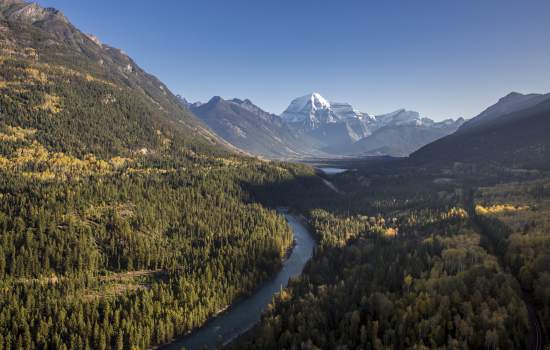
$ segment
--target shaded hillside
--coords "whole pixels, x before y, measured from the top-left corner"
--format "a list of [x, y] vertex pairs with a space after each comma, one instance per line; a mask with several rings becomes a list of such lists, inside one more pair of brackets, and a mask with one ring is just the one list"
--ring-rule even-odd
[[459, 131], [451, 135], [427, 145], [411, 155], [410, 159], [411, 163], [424, 165], [449, 164], [456, 162], [467, 162], [488, 164], [493, 163], [516, 167], [535, 167], [550, 168], [550, 139], [549, 135], [550, 127], [550, 98], [533, 107], [496, 118], [491, 121], [478, 126]]
[[501, 98], [498, 102], [484, 110], [482, 113], [464, 123], [460, 129], [465, 130], [484, 125], [489, 124], [502, 116], [530, 108], [546, 100], [550, 99], [550, 94], [522, 94], [517, 92], [513, 92]]
[[358, 138], [350, 124], [346, 122], [342, 122], [340, 123], [332, 123], [324, 124], [302, 135], [302, 137], [309, 137], [314, 140], [317, 147], [330, 154], [345, 154], [349, 152], [349, 149]]

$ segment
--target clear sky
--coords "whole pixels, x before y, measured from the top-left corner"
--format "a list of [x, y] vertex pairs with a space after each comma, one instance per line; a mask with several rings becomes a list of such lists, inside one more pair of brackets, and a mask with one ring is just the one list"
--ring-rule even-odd
[[165, 82], [174, 91], [193, 101], [206, 101], [212, 96], [248, 98], [267, 111], [281, 113], [293, 98], [316, 91], [332, 101], [349, 102], [359, 110], [373, 114], [385, 113], [402, 107], [419, 111], [422, 115], [438, 119], [446, 117], [471, 117], [509, 92], [550, 92], [550, 0], [544, 0], [268, 0], [38, 0], [39, 5], [60, 8], [80, 30], [97, 35], [104, 43], [124, 49], [142, 67]]

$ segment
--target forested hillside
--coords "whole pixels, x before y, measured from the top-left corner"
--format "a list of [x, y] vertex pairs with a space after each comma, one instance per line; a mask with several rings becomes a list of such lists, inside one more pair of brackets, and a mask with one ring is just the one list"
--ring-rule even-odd
[[524, 335], [529, 327], [528, 312], [520, 297], [521, 292], [513, 277], [500, 267], [496, 258], [480, 246], [480, 236], [468, 223], [468, 215], [464, 209], [452, 207], [445, 211], [438, 208], [406, 209], [406, 202], [396, 206], [394, 202], [387, 218], [379, 217], [334, 215], [322, 210], [311, 211], [310, 219], [315, 230], [320, 237], [322, 248], [308, 266], [302, 278], [294, 281], [289, 289], [282, 292], [265, 315], [261, 326], [249, 337], [242, 340], [235, 348], [244, 349], [272, 349], [295, 348], [318, 349], [491, 348], [522, 348], [526, 345]]
[[203, 324], [208, 318], [249, 292], [278, 269], [292, 242], [292, 235], [283, 218], [259, 203], [253, 190], [313, 177], [313, 171], [307, 167], [268, 163], [237, 156], [224, 149], [208, 130], [177, 102], [164, 85], [138, 68], [134, 62], [118, 50], [99, 44], [73, 27], [61, 13], [19, 1], [0, 1], [0, 349], [143, 349], [162, 344]]
[[550, 237], [549, 233], [550, 221], [550, 180], [546, 178], [528, 181], [517, 181], [481, 188], [477, 193], [475, 201], [475, 209], [479, 222], [488, 238], [505, 265], [516, 275], [533, 309], [538, 311], [544, 330], [550, 330]]
[[[151, 110], [155, 116], [161, 115], [173, 121], [172, 128], [184, 130], [190, 136], [198, 136], [197, 139], [208, 139], [208, 144], [217, 142], [210, 131], [205, 128], [198, 120], [182, 107], [178, 100], [162, 82], [139, 67], [123, 50], [106, 45], [91, 35], [85, 34], [75, 27], [71, 23], [60, 11], [50, 8], [42, 8], [36, 4], [30, 4], [23, 0], [1, 0], [0, 5], [0, 51], [3, 58], [23, 59], [38, 65], [37, 70], [61, 70], [72, 78], [64, 78], [65, 85], [56, 86], [57, 81], [41, 81], [42, 85], [46, 85], [60, 90], [66, 90], [68, 85], [78, 89], [73, 93], [69, 91], [56, 97], [68, 99], [76, 96], [76, 102], [83, 97], [81, 89], [72, 81], [80, 76], [90, 82], [106, 82], [115, 84], [120, 91], [129, 94]], [[19, 87], [18, 92], [48, 92], [41, 88]], [[92, 101], [100, 91], [106, 94], [111, 92], [96, 86], [95, 93], [91, 95]], [[91, 105], [80, 105], [78, 112], [82, 112]], [[102, 96], [104, 101], [114, 101], [108, 96]], [[101, 105], [93, 103], [95, 109]], [[111, 119], [121, 123], [123, 120]], [[65, 106], [71, 105], [66, 100]], [[79, 130], [83, 133], [90, 130]], [[112, 104], [117, 108], [117, 104]]]
[[544, 344], [545, 331], [549, 328], [548, 311], [547, 217], [548, 173], [492, 166], [484, 168], [412, 168], [405, 162], [373, 162], [369, 166], [328, 178], [343, 194], [318, 201], [310, 200], [305, 208], [308, 220], [319, 241], [319, 248], [302, 275], [278, 295], [264, 315], [260, 325], [232, 345], [231, 349], [426, 349], [431, 348], [462, 349], [537, 349], [536, 344]]

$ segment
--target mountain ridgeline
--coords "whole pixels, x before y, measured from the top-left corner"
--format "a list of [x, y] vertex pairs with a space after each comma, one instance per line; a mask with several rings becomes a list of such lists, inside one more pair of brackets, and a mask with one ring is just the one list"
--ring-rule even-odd
[[302, 140], [284, 122], [279, 116], [265, 112], [250, 101], [237, 99], [225, 100], [220, 97], [214, 97], [207, 103], [189, 104], [182, 100], [190, 110], [221, 137], [239, 149], [255, 154], [271, 158], [294, 157], [316, 154], [315, 150]]
[[409, 160], [412, 165], [423, 165], [446, 166], [455, 163], [489, 164], [504, 165], [515, 168], [543, 168], [548, 169], [550, 165], [550, 138], [548, 134], [550, 127], [550, 94], [527, 94], [511, 93], [501, 99], [494, 105], [485, 110], [478, 116], [468, 121], [454, 133], [425, 146], [412, 154]]
[[[0, 51], [4, 75], [0, 108], [4, 122], [39, 129], [39, 137], [53, 146], [57, 137], [63, 136], [67, 147], [71, 147], [73, 151], [84, 150], [109, 154], [126, 154], [142, 149], [152, 151], [160, 149], [163, 137], [177, 135], [176, 139], [186, 139], [187, 146], [200, 147], [221, 144], [215, 135], [179, 103], [177, 99], [162, 82], [142, 69], [123, 51], [102, 43], [94, 36], [85, 34], [75, 28], [60, 11], [19, 0], [2, 0], [0, 4]], [[55, 123], [47, 117], [48, 109], [55, 111]], [[15, 108], [24, 108], [27, 100], [32, 101], [25, 112], [18, 112]], [[44, 94], [39, 96], [37, 87], [43, 87]], [[140, 134], [140, 141], [129, 134]], [[109, 137], [99, 142], [100, 135]], [[40, 108], [33, 105], [46, 106], [49, 108]]]
[[402, 109], [385, 115], [373, 116], [356, 110], [350, 104], [330, 102], [318, 93], [314, 93], [293, 100], [280, 117], [263, 111], [248, 100], [242, 101], [236, 99], [228, 101], [216, 97], [206, 104], [197, 103], [191, 104], [184, 102], [198, 117], [221, 137], [235, 146], [252, 154], [273, 158], [292, 158], [389, 155], [402, 157], [435, 140], [452, 133], [465, 122], [462, 118], [455, 120], [450, 119], [440, 122], [435, 122], [431, 119], [422, 117], [416, 112]]

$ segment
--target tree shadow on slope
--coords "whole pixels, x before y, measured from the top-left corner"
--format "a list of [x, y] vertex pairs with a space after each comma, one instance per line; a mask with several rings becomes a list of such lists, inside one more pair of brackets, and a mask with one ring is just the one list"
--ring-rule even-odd
[[357, 193], [337, 193], [323, 182], [325, 179], [317, 175], [303, 176], [297, 176], [289, 180], [261, 184], [242, 181], [241, 184], [242, 188], [249, 193], [253, 200], [258, 202], [267, 207], [275, 209], [276, 208], [285, 207], [290, 210], [305, 213], [313, 209], [323, 209], [336, 213], [358, 211], [362, 212], [372, 210], [372, 208], [363, 206], [359, 207], [353, 205], [358, 202], [354, 198], [361, 194]]

